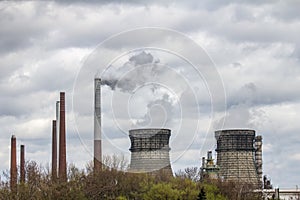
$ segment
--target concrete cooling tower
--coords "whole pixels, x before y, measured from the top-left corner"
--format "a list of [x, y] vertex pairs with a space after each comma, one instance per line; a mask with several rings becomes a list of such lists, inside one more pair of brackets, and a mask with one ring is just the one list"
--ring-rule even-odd
[[131, 147], [130, 149], [131, 153], [131, 157], [130, 172], [156, 172], [161, 171], [167, 174], [172, 175], [172, 171], [170, 163], [169, 151], [170, 151], [169, 143], [169, 139], [171, 135], [171, 130], [167, 129], [135, 129], [129, 131], [129, 135], [131, 142]]
[[[216, 148], [217, 156], [217, 164], [220, 169], [219, 174], [219, 178], [230, 181], [245, 182], [250, 183], [256, 185], [260, 185], [261, 167], [261, 152], [257, 155], [255, 145], [256, 139], [254, 130], [220, 130], [215, 132], [215, 136], [217, 141], [217, 150]], [[258, 136], [260, 140], [261, 143], [261, 136]], [[261, 147], [257, 150], [261, 151]], [[259, 160], [254, 158], [259, 157]]]

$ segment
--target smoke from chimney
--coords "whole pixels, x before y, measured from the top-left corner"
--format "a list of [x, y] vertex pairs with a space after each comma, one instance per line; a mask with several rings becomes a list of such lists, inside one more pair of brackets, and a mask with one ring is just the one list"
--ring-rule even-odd
[[185, 89], [183, 85], [177, 77], [171, 77], [174, 76], [178, 76], [178, 74], [172, 71], [170, 72], [169, 68], [161, 64], [159, 60], [154, 58], [152, 54], [144, 51], [132, 56], [121, 67], [115, 66], [109, 67], [101, 76], [101, 85], [107, 86], [112, 90], [118, 90], [124, 93], [132, 94], [138, 90], [144, 92], [149, 97], [147, 107], [147, 112], [142, 116], [135, 116], [135, 120], [133, 122], [133, 127], [157, 127], [172, 126], [177, 123], [174, 119], [180, 114], [175, 105], [178, 107], [178, 99], [175, 100], [174, 94], [172, 93], [162, 86], [169, 83], [167, 80], [178, 80], [177, 85], [171, 83], [175, 93], [180, 94], [175, 98], [180, 98], [180, 96]]
[[[120, 68], [112, 67], [104, 74], [103, 73], [101, 84], [109, 86], [113, 91], [117, 88], [124, 92], [132, 92], [139, 84], [152, 79], [153, 75], [157, 75], [160, 71], [164, 69], [156, 65], [160, 62], [158, 60], [154, 60], [153, 56], [149, 53], [142, 51], [142, 52], [129, 58], [128, 62], [127, 62], [122, 66]], [[125, 78], [124, 74], [127, 74]]]

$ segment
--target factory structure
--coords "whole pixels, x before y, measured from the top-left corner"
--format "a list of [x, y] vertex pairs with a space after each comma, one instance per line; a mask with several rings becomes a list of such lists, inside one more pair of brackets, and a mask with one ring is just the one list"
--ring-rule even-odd
[[[215, 135], [217, 146], [215, 150], [217, 153], [216, 163], [213, 159], [212, 151], [208, 151], [207, 158], [202, 157], [201, 175], [201, 179], [219, 179], [229, 181], [247, 182], [258, 186], [258, 188], [262, 188], [262, 136], [256, 136], [254, 130], [240, 129], [234, 129], [232, 130], [221, 130], [215, 131]], [[162, 172], [171, 176], [173, 175], [170, 159], [170, 148], [169, 143], [171, 135], [171, 130], [163, 128], [146, 128], [144, 129], [135, 129], [129, 130], [129, 137], [131, 144], [130, 150], [131, 156], [129, 172], [144, 172], [151, 173]], [[65, 93], [60, 91], [60, 99], [56, 103], [56, 119], [52, 121], [52, 162], [51, 164], [52, 180], [67, 181], [66, 148], [65, 100]], [[101, 78], [95, 78], [94, 83], [94, 171], [99, 172], [102, 168], [101, 124]], [[16, 185], [17, 181], [16, 150], [16, 138], [12, 135], [11, 144], [11, 186]], [[24, 180], [24, 145], [21, 148], [21, 180]]]
[[[66, 114], [65, 105], [65, 92], [60, 92], [60, 100], [56, 102], [56, 119], [52, 121], [52, 149], [51, 168], [52, 180], [54, 181], [58, 180], [61, 182], [65, 182], [67, 181], [67, 177], [66, 146], [66, 121], [65, 112]], [[59, 134], [57, 137], [57, 133]]]
[[[212, 151], [208, 151], [207, 158], [202, 157], [202, 162], [200, 176], [202, 181], [206, 179], [212, 179], [224, 181], [233, 181], [239, 183], [247, 183], [253, 185], [261, 191], [268, 191], [272, 194], [272, 187], [270, 181], [263, 175], [262, 168], [262, 136], [256, 136], [255, 130], [243, 129], [230, 129], [228, 130], [219, 130], [215, 131], [216, 147], [216, 160], [214, 160]], [[171, 176], [173, 175], [170, 159], [170, 147], [169, 143], [171, 135], [171, 130], [163, 128], [145, 128], [141, 129], [135, 129], [129, 130], [129, 137], [131, 144], [129, 151], [131, 152], [130, 166], [127, 172], [156, 174], [158, 171]], [[67, 181], [66, 146], [65, 98], [65, 93], [60, 91], [60, 99], [56, 103], [56, 119], [52, 121], [52, 161], [51, 166], [52, 180], [63, 182]], [[100, 172], [103, 166], [102, 161], [101, 124], [101, 78], [95, 78], [94, 83], [94, 172]], [[14, 190], [18, 181], [16, 146], [16, 137], [12, 134], [11, 141], [11, 151], [10, 184], [11, 190]], [[20, 165], [20, 182], [25, 182], [25, 146], [21, 144]], [[290, 190], [285, 193], [289, 194]]]
[[[227, 181], [247, 182], [254, 185], [258, 188], [262, 187], [262, 136], [256, 136], [254, 130], [240, 129], [234, 129], [232, 130], [223, 130], [215, 131], [215, 135], [217, 146], [215, 150], [217, 153], [217, 159], [215, 163], [212, 157], [212, 151], [208, 151], [207, 159], [202, 158], [201, 175], [201, 179], [209, 178], [212, 179], [219, 179]], [[148, 128], [146, 129], [137, 129], [129, 130], [129, 137], [131, 144], [130, 150], [131, 156], [129, 172], [144, 172], [151, 173], [161, 171], [167, 174], [171, 175], [173, 174], [171, 166], [169, 153], [170, 151], [169, 141], [171, 136], [171, 130], [162, 128]], [[94, 83], [94, 170], [97, 171], [101, 170], [102, 166], [101, 127], [101, 78], [95, 78]]]
[[[212, 157], [212, 151], [208, 151], [207, 159], [202, 158], [201, 179], [208, 178], [229, 181], [246, 182], [254, 185], [258, 188], [262, 187], [262, 136], [256, 136], [254, 130], [240, 129], [234, 129], [232, 130], [223, 130], [215, 131], [215, 135], [217, 146], [215, 150], [217, 153], [217, 159], [215, 163]], [[129, 130], [129, 137], [131, 142], [130, 153], [131, 151], [131, 156], [129, 172], [152, 172], [162, 171], [168, 174], [173, 175], [169, 155], [170, 149], [169, 142], [171, 135], [171, 130], [162, 128], [148, 128], [146, 129], [137, 129]], [[101, 148], [101, 78], [95, 78], [94, 83], [94, 170], [101, 170], [102, 151]]]

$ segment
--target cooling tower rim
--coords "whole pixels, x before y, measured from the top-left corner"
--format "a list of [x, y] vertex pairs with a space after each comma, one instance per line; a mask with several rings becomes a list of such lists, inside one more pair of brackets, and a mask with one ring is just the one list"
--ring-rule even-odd
[[215, 133], [215, 138], [218, 140], [221, 135], [228, 135], [232, 136], [245, 135], [250, 135], [254, 137], [255, 137], [255, 132], [256, 134], [255, 130], [251, 129], [223, 129], [219, 130], [216, 130]]
[[255, 134], [255, 130], [253, 129], [248, 129], [244, 128], [246, 129], [237, 128], [235, 129], [220, 129], [215, 131], [215, 133], [220, 132], [234, 132], [241, 131], [250, 132], [254, 132]]
[[160, 131], [160, 130], [169, 131], [171, 132], [171, 129], [163, 128], [140, 128], [136, 129], [130, 129], [129, 132], [134, 131], [140, 131], [147, 130]]
[[159, 128], [140, 128], [138, 129], [133, 129], [129, 130], [129, 136], [132, 137], [143, 137], [147, 136], [148, 137], [153, 136], [157, 134], [169, 135], [170, 137], [171, 133], [171, 129]]

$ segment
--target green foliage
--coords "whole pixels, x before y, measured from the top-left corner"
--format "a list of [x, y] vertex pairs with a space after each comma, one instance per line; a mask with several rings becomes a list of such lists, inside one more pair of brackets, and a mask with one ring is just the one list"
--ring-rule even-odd
[[115, 199], [117, 200], [127, 200], [127, 198], [123, 196], [120, 196]]
[[143, 197], [144, 200], [157, 200], [176, 199], [174, 200], [179, 199], [180, 194], [179, 190], [176, 189], [172, 187], [173, 186], [169, 183], [159, 183], [157, 184], [153, 184], [149, 191], [146, 192]]
[[210, 184], [203, 184], [205, 193], [206, 193], [206, 199], [209, 200], [226, 200], [226, 199], [221, 193], [219, 189], [216, 185]]
[[9, 173], [4, 171], [0, 184], [0, 199], [19, 199], [17, 200], [38, 199], [61, 200], [65, 199], [86, 200], [90, 199], [119, 200], [139, 200], [143, 199], [148, 200], [196, 200], [223, 200], [258, 199], [250, 192], [251, 188], [247, 185], [242, 185], [230, 183], [214, 182], [201, 183], [197, 180], [198, 168], [188, 168], [181, 172], [175, 177], [171, 177], [161, 172], [156, 174], [130, 173], [115, 169], [125, 167], [124, 161], [119, 163], [115, 156], [112, 160], [109, 167], [104, 167], [102, 171], [95, 173], [92, 169], [92, 165], [88, 165], [85, 170], [80, 170], [73, 165], [69, 165], [68, 170], [68, 182], [61, 182], [56, 179], [52, 179], [50, 171], [32, 161], [26, 163], [26, 179], [25, 183], [19, 183], [13, 193], [9, 186]]
[[197, 198], [197, 200], [206, 200], [207, 198], [206, 199], [206, 194], [203, 187], [202, 187], [199, 194]]
[[176, 189], [178, 189], [180, 193], [179, 198], [179, 199], [188, 200], [192, 200], [196, 199], [199, 192], [199, 188], [200, 186], [199, 182], [195, 182], [190, 179], [184, 178], [177, 178], [179, 177], [172, 179], [172, 183]]

